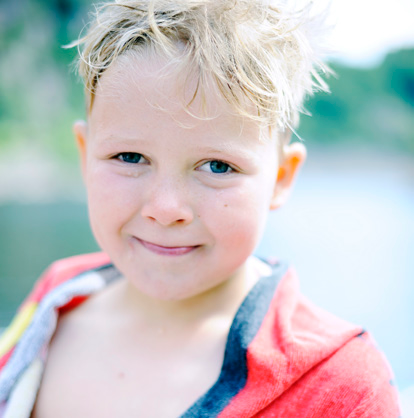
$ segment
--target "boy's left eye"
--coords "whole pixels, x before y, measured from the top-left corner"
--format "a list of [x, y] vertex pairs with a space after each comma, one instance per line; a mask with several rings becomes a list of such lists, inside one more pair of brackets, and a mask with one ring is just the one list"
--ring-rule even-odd
[[136, 164], [143, 161], [143, 157], [141, 154], [133, 152], [124, 152], [116, 155], [117, 156], [114, 157], [123, 162], [132, 164]]
[[222, 161], [216, 160], [212, 160], [214, 161], [209, 161], [200, 166], [200, 170], [203, 171], [210, 172], [216, 174], [224, 174], [229, 173], [233, 171], [232, 167], [228, 164]]

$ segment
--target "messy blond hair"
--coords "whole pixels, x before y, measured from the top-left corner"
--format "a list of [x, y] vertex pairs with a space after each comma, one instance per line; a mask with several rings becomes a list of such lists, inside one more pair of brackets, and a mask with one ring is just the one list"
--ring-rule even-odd
[[238, 114], [254, 120], [264, 127], [276, 128], [280, 132], [290, 131], [298, 124], [299, 112], [303, 112], [304, 97], [317, 89], [328, 89], [319, 75], [325, 68], [311, 41], [312, 29], [315, 18], [310, 16], [310, 6], [295, 10], [288, 9], [287, 0], [117, 0], [113, 3], [104, 3], [97, 8], [86, 35], [71, 45], [78, 45], [80, 56], [78, 63], [79, 72], [84, 80], [88, 109], [91, 109], [100, 77], [120, 56], [131, 50], [139, 52], [149, 47], [172, 57], [180, 44], [180, 63], [197, 76], [193, 99], [199, 94], [204, 97], [207, 78], [212, 77], [222, 95]]

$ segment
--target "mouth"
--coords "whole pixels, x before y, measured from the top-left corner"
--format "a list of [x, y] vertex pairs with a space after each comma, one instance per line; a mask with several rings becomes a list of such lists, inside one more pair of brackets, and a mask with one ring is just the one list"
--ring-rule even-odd
[[153, 243], [134, 237], [143, 247], [150, 251], [159, 255], [172, 256], [179, 256], [187, 254], [191, 252], [200, 247], [199, 245], [193, 246], [164, 246]]

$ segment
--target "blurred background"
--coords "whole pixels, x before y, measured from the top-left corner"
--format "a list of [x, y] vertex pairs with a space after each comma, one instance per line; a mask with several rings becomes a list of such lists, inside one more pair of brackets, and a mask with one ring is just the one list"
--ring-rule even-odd
[[[285, 207], [270, 215], [266, 235], [256, 251], [261, 256], [275, 255], [294, 264], [299, 274], [303, 292], [319, 305], [370, 330], [392, 365], [401, 395], [405, 416], [414, 416], [414, 280], [414, 24], [414, 2], [410, 0], [394, 0], [391, 5], [370, 0], [332, 0], [330, 20], [336, 25], [331, 38], [334, 51], [328, 60], [337, 75], [330, 77], [331, 94], [318, 94], [306, 104], [312, 118], [304, 115], [299, 132], [308, 148], [308, 159], [291, 200]], [[77, 51], [61, 47], [77, 38], [86, 21], [92, 2], [88, 0], [3, 0], [0, 4], [0, 328], [7, 325], [19, 304], [43, 270], [55, 259], [98, 249], [89, 229], [84, 195], [71, 128], [73, 121], [85, 117], [82, 85], [70, 67]]]

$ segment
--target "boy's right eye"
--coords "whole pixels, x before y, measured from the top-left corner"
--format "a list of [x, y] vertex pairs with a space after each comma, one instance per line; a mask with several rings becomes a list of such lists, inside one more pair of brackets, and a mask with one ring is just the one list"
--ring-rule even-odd
[[113, 157], [123, 162], [133, 164], [137, 164], [141, 162], [142, 162], [143, 157], [141, 154], [133, 152], [123, 152], [125, 153], [120, 153]]

